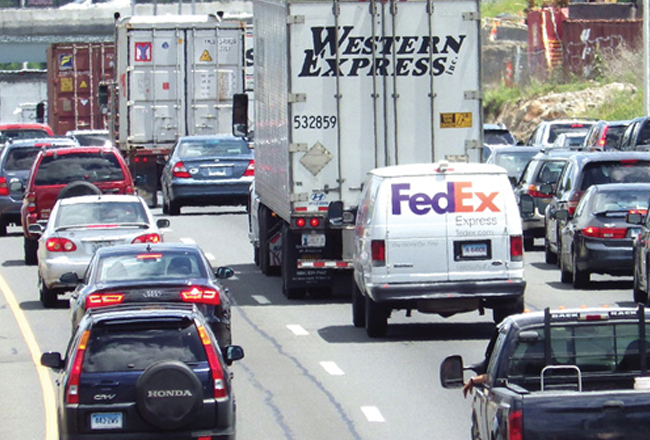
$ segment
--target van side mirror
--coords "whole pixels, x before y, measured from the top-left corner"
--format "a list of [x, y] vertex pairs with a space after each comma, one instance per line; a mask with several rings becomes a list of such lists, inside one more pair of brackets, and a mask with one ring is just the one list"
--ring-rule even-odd
[[245, 137], [248, 133], [248, 95], [244, 93], [242, 94], [237, 94], [233, 95], [232, 124], [232, 132], [234, 136], [241, 137]]

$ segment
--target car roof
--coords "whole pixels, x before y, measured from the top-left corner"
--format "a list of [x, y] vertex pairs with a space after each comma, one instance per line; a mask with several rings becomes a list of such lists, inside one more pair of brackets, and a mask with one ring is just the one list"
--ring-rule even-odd
[[565, 161], [571, 156], [580, 152], [576, 149], [572, 149], [564, 147], [547, 147], [549, 148], [544, 148], [537, 154], [532, 159], [539, 160], [550, 160], [554, 161], [565, 160]]
[[[466, 173], [483, 174], [506, 174], [505, 169], [496, 165], [480, 163], [446, 162], [426, 163], [397, 165], [377, 168], [368, 173], [383, 177], [395, 177], [424, 176], [434, 174], [462, 174]], [[446, 163], [448, 167], [446, 170], [441, 169], [441, 165]]]
[[179, 138], [179, 142], [185, 140], [233, 140], [240, 141], [245, 143], [247, 142], [240, 137], [228, 134], [217, 134], [215, 135], [200, 135], [186, 136]]
[[75, 154], [96, 153], [103, 152], [107, 153], [110, 152], [118, 154], [119, 150], [113, 146], [79, 146], [75, 141], [75, 146], [57, 148], [55, 149], [47, 149], [44, 153], [48, 155], [55, 154], [61, 155], [64, 154]]
[[162, 243], [134, 244], [118, 245], [99, 248], [96, 252], [99, 256], [106, 257], [114, 255], [132, 254], [160, 252], [200, 252], [200, 248], [197, 244], [191, 243], [160, 242]]
[[541, 148], [537, 146], [506, 146], [502, 147], [498, 147], [493, 150], [493, 154], [497, 154], [515, 152], [533, 152], [537, 151], [537, 152], [541, 151]]
[[43, 129], [47, 131], [51, 131], [51, 127], [47, 124], [35, 123], [8, 123], [4, 124], [0, 124], [0, 130], [28, 129]]
[[78, 147], [79, 145], [76, 141], [67, 137], [40, 137], [42, 138], [20, 139], [10, 141], [7, 145], [16, 146], [43, 147], [51, 146], [54, 144], [72, 147]]
[[142, 199], [138, 195], [122, 194], [101, 194], [99, 195], [84, 195], [60, 199], [58, 202], [62, 205], [70, 205], [83, 203], [98, 202], [131, 202], [142, 203]]

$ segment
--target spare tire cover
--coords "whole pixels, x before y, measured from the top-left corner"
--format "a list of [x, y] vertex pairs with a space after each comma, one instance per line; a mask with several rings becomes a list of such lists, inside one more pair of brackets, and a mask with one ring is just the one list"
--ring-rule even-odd
[[58, 194], [57, 199], [60, 199], [85, 195], [99, 195], [102, 193], [100, 189], [92, 183], [85, 181], [74, 181], [65, 186]]
[[150, 365], [139, 378], [136, 384], [136, 403], [138, 411], [145, 420], [155, 426], [167, 430], [175, 429], [190, 423], [200, 414], [203, 402], [203, 390], [201, 382], [191, 369], [184, 363], [177, 361], [162, 361]]

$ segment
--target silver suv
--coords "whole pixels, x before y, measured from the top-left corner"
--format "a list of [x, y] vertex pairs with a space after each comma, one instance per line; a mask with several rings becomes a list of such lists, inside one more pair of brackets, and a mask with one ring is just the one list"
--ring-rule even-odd
[[595, 119], [577, 118], [577, 119], [564, 118], [562, 119], [558, 119], [542, 121], [535, 129], [525, 145], [536, 146], [546, 148], [551, 147], [560, 134], [573, 131], [586, 131], [598, 121]]

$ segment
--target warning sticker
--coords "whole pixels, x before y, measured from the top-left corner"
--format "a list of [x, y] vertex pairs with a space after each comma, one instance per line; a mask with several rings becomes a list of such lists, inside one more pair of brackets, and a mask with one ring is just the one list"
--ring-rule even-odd
[[60, 92], [71, 92], [74, 90], [74, 86], [73, 79], [72, 77], [62, 77], [64, 78], [60, 78]]
[[82, 89], [88, 88], [88, 85], [86, 81], [84, 80], [83, 79], [79, 85], [79, 88]]
[[440, 128], [469, 128], [473, 126], [472, 116], [472, 112], [464, 112], [460, 113], [440, 113]]
[[213, 61], [212, 58], [207, 49], [205, 49], [202, 54], [199, 61], [204, 62], [209, 62]]
[[135, 42], [135, 51], [134, 58], [136, 62], [148, 62], [152, 61], [152, 42]]

